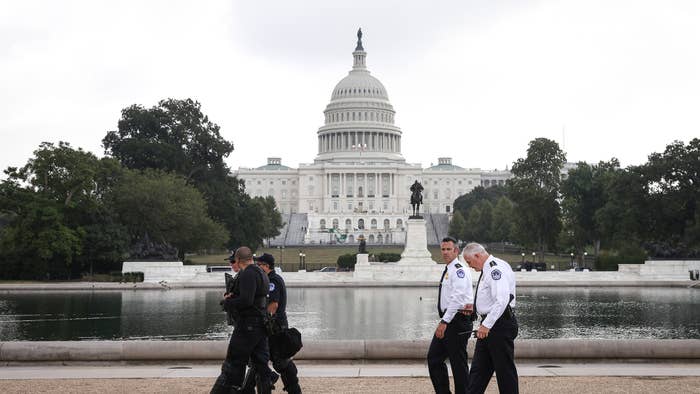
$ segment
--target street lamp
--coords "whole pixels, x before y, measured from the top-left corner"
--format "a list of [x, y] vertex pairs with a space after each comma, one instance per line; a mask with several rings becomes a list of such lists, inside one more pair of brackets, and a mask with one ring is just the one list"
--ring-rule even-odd
[[522, 259], [521, 264], [524, 264], [524, 258], [525, 254], [524, 252], [522, 253], [521, 254]]
[[532, 252], [533, 265], [536, 261], [536, 252]]
[[570, 253], [571, 259], [571, 263], [570, 267], [573, 268], [574, 268], [574, 253], [572, 252]]
[[300, 250], [299, 255], [299, 266], [298, 270], [300, 271], [302, 270], [303, 260], [303, 254]]
[[586, 268], [586, 267], [587, 263], [586, 265], [587, 252], [584, 252], [583, 257], [583, 267]]

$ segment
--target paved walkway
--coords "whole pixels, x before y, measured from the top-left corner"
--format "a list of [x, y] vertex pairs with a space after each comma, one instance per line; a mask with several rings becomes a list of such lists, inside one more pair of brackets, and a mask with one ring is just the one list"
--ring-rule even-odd
[[[55, 379], [174, 378], [213, 378], [219, 375], [220, 366], [212, 364], [180, 364], [148, 365], [109, 365], [99, 366], [77, 365], [71, 366], [41, 365], [0, 366], [0, 380]], [[688, 377], [700, 377], [700, 364], [684, 363], [641, 363], [569, 364], [562, 363], [558, 364], [518, 364], [519, 375], [523, 377], [574, 377], [581, 376], [616, 377], [620, 376], [659, 377], [683, 376]], [[427, 365], [419, 363], [326, 364], [298, 361], [299, 377], [319, 378], [406, 377], [428, 377]]]

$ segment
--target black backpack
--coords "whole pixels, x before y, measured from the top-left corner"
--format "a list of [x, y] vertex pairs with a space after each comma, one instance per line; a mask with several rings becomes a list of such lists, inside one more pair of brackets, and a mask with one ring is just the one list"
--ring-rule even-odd
[[280, 333], [269, 338], [275, 349], [279, 349], [279, 355], [283, 358], [290, 358], [296, 354], [303, 346], [300, 332], [295, 328], [288, 328], [282, 330]]

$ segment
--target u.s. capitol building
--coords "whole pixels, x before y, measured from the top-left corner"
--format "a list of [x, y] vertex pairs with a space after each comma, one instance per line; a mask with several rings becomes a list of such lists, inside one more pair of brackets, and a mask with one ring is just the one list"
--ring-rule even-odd
[[451, 158], [438, 158], [438, 164], [424, 169], [421, 164], [406, 162], [401, 152], [402, 131], [394, 122], [395, 111], [389, 100], [386, 88], [366, 67], [366, 54], [359, 31], [357, 45], [353, 54], [353, 69], [333, 89], [330, 102], [324, 111], [325, 121], [318, 131], [318, 153], [312, 164], [300, 164], [299, 169], [283, 166], [281, 158], [267, 158], [267, 164], [256, 168], [240, 168], [233, 174], [245, 182], [246, 192], [252, 196], [273, 196], [286, 224], [281, 235], [272, 241], [273, 245], [323, 244], [332, 243], [358, 243], [358, 237], [363, 236], [369, 244], [401, 244], [405, 242], [405, 223], [411, 212], [409, 187], [417, 180], [424, 186], [422, 211], [427, 218], [429, 243], [436, 243], [446, 234], [454, 200], [479, 185], [488, 186], [505, 183], [511, 176], [510, 171], [486, 171], [464, 168], [454, 165]]

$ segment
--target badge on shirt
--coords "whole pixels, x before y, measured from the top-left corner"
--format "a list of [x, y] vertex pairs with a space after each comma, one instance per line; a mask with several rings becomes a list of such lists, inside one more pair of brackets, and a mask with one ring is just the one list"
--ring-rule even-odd
[[449, 277], [449, 273], [445, 273], [444, 280], [447, 280]]
[[464, 278], [465, 277], [465, 273], [464, 270], [460, 269], [456, 271], [458, 277], [460, 278]]
[[491, 273], [491, 276], [493, 280], [497, 280], [501, 279], [502, 275], [500, 271], [498, 269], [494, 269]]
[[271, 282], [269, 285], [269, 292], [271, 292], [275, 290], [275, 284]]

